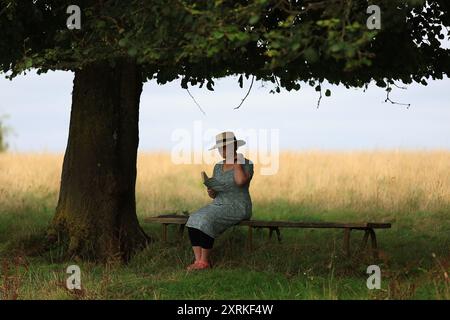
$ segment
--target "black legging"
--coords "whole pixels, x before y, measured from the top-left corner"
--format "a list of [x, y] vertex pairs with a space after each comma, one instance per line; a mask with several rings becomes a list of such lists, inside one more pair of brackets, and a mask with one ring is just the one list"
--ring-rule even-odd
[[198, 229], [190, 227], [187, 227], [189, 236], [192, 246], [199, 246], [205, 249], [210, 249], [213, 247], [214, 239], [215, 238], [213, 238], [202, 231]]

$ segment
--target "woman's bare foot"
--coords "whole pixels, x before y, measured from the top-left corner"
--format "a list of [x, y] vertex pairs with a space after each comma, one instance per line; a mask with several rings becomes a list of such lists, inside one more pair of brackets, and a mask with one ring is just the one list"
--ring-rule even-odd
[[196, 261], [192, 264], [187, 267], [188, 272], [189, 271], [194, 270], [198, 270], [207, 269], [211, 268], [211, 267], [210, 263], [200, 260], [201, 261]]
[[186, 269], [189, 271], [193, 270], [197, 265], [199, 261], [200, 260], [196, 260], [196, 261], [188, 266], [187, 267]]
[[207, 269], [211, 268], [211, 267], [210, 263], [202, 260], [200, 260], [194, 268], [194, 270], [198, 270]]

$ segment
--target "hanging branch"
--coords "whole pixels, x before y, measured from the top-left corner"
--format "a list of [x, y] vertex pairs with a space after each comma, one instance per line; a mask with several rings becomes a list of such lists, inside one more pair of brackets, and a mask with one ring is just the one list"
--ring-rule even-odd
[[242, 100], [240, 104], [236, 107], [233, 109], [237, 109], [241, 107], [241, 106], [248, 96], [252, 88], [255, 76], [253, 75], [252, 79], [251, 84], [246, 95], [245, 96]]
[[280, 93], [281, 89], [280, 89], [281, 87], [277, 77], [276, 76], [272, 77], [275, 79], [276, 85], [275, 92], [274, 89], [272, 89], [271, 88], [270, 93], [274, 93], [272, 94], [276, 93], [274, 92]]
[[392, 83], [394, 86], [400, 89], [405, 90], [408, 88], [406, 87], [400, 86], [394, 83]]
[[368, 83], [365, 83], [364, 87], [363, 92], [367, 92], [366, 91], [368, 88]]
[[316, 107], [318, 110], [322, 97], [322, 91], [320, 88], [319, 94], [319, 98], [317, 102], [317, 107]]
[[[277, 87], [280, 88], [281, 87], [277, 77], [275, 75], [276, 84], [277, 82]], [[279, 91], [278, 90], [278, 92], [279, 92]]]
[[[322, 82], [319, 82], [319, 84], [316, 88], [315, 90], [318, 91], [319, 91], [319, 97], [317, 103], [317, 108], [318, 110], [322, 97], [322, 88], [321, 86]], [[317, 90], [318, 87], [320, 89], [318, 90]]]
[[[392, 90], [389, 83], [387, 85], [386, 93], [386, 98], [384, 102], [390, 102], [391, 104], [395, 104], [405, 106], [409, 109], [410, 105], [409, 103], [401, 103], [394, 101], [391, 99], [390, 98], [390, 94]], [[394, 86], [400, 89], [406, 90], [406, 87], [401, 87], [393, 83]]]
[[201, 112], [206, 116], [206, 114], [199, 104], [197, 102], [193, 96], [190, 92], [188, 88], [186, 88], [187, 91], [190, 96], [193, 100], [195, 104], [196, 104]]

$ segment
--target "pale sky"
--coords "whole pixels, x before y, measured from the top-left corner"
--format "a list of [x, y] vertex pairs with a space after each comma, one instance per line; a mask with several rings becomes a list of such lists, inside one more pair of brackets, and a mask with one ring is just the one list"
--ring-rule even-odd
[[[215, 132], [229, 130], [235, 131], [237, 137], [246, 140], [250, 149], [264, 143], [264, 135], [268, 134], [272, 142], [277, 139], [280, 149], [368, 150], [379, 149], [450, 149], [450, 79], [429, 82], [429, 86], [411, 85], [405, 90], [394, 88], [390, 98], [396, 101], [411, 104], [410, 108], [383, 102], [386, 96], [386, 91], [373, 85], [365, 92], [361, 89], [346, 89], [341, 86], [322, 86], [332, 90], [331, 98], [323, 96], [319, 109], [317, 105], [318, 93], [304, 83], [301, 90], [288, 92], [284, 90], [279, 94], [270, 94], [271, 82], [262, 87], [260, 82], [255, 82], [249, 96], [240, 109], [234, 110], [246, 93], [251, 79], [245, 80], [243, 90], [238, 85], [236, 76], [215, 80], [215, 92], [208, 91], [205, 86], [201, 89], [194, 87], [189, 90], [207, 114], [203, 115], [185, 90], [181, 88], [178, 80], [165, 85], [159, 85], [154, 81], [146, 83], [141, 96], [140, 117], [140, 151], [163, 150], [172, 150], [178, 143], [171, 138], [173, 134], [183, 132], [191, 135], [194, 148], [204, 150], [213, 144]], [[64, 152], [68, 134], [73, 74], [69, 72], [50, 72], [39, 76], [31, 72], [12, 81], [0, 77], [0, 115], [9, 115], [5, 122], [15, 132], [8, 138], [12, 152], [45, 151]], [[195, 140], [199, 132], [203, 141]], [[256, 139], [249, 136], [256, 132]]]

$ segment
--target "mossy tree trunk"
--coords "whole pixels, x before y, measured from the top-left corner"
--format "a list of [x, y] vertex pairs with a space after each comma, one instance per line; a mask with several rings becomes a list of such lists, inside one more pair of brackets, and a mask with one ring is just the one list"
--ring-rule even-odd
[[136, 166], [137, 162], [139, 102], [143, 84], [139, 67], [130, 59], [118, 59], [113, 66], [106, 62], [95, 62], [80, 70], [75, 72], [72, 101], [69, 135], [62, 171], [59, 198], [54, 219], [48, 235], [53, 238], [68, 242], [68, 255], [103, 261], [113, 258], [128, 259], [135, 250], [144, 247], [149, 239], [139, 225], [136, 213], [135, 196]]

